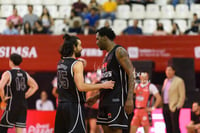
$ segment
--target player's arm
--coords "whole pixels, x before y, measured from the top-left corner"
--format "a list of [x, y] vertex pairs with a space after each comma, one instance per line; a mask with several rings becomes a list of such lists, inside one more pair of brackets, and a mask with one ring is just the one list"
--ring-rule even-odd
[[10, 75], [8, 71], [7, 71], [3, 73], [2, 76], [1, 80], [0, 81], [0, 95], [3, 102], [9, 99], [9, 97], [6, 97], [5, 94], [4, 90], [5, 86], [9, 81], [10, 79]]
[[155, 103], [153, 107], [153, 109], [157, 108], [160, 104], [162, 100], [161, 96], [160, 96], [159, 92], [155, 94], [154, 95], [154, 96], [156, 99]]
[[38, 89], [38, 85], [34, 79], [28, 74], [27, 75], [28, 80], [27, 83], [28, 84], [30, 88], [28, 90], [25, 94], [25, 97], [26, 99], [33, 95]]
[[133, 92], [135, 85], [135, 78], [134, 73], [135, 75], [135, 70], [131, 62], [131, 60], [130, 60], [127, 52], [124, 48], [120, 47], [118, 48], [117, 48], [116, 52], [116, 56], [120, 64], [126, 72], [128, 76], [128, 92], [127, 99], [125, 105], [125, 110], [128, 114], [132, 113], [133, 109]]
[[107, 81], [101, 84], [88, 84], [84, 82], [83, 69], [83, 63], [79, 61], [75, 63], [73, 67], [74, 76], [74, 80], [77, 88], [78, 88], [79, 91], [87, 91], [85, 92], [89, 91], [101, 89], [113, 89], [114, 85], [114, 81]]
[[158, 90], [156, 86], [154, 84], [150, 84], [149, 89], [150, 89], [150, 93], [153, 94], [156, 99], [156, 100], [153, 106], [152, 107], [147, 109], [147, 111], [152, 111], [160, 105], [162, 101], [161, 95], [160, 95]]

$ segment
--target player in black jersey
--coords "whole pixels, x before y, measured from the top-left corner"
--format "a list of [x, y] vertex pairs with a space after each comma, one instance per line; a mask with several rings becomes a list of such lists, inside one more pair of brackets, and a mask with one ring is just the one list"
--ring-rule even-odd
[[[16, 130], [16, 133], [22, 133], [24, 127], [25, 128], [26, 127], [26, 123], [27, 105], [26, 99], [33, 95], [36, 91], [38, 88], [38, 86], [34, 79], [27, 73], [24, 71], [20, 69], [19, 65], [20, 65], [22, 61], [22, 57], [20, 55], [16, 54], [11, 54], [9, 60], [9, 65], [11, 69], [11, 70], [4, 72], [0, 81], [0, 94], [2, 101], [7, 103], [6, 109], [3, 114], [1, 119], [0, 126], [0, 133], [7, 133], [8, 128], [11, 128], [15, 126]], [[28, 86], [30, 87], [28, 90]]]
[[58, 95], [58, 105], [55, 122], [55, 133], [82, 133], [86, 132], [84, 122], [85, 120], [83, 112], [83, 108], [85, 100], [83, 93], [85, 91], [89, 91], [101, 89], [101, 88], [106, 89], [112, 89], [114, 85], [114, 81], [108, 81], [101, 84], [88, 84], [84, 83], [83, 68], [84, 67], [82, 62], [76, 59], [76, 57], [80, 57], [82, 48], [80, 39], [75, 36], [71, 36], [67, 34], [62, 38], [64, 38], [64, 42], [62, 46], [60, 52], [61, 56], [61, 60], [58, 62], [57, 69], [58, 85], [57, 89]]
[[103, 128], [105, 133], [121, 133], [123, 129], [127, 130], [128, 126], [129, 126], [127, 113], [128, 114], [129, 114], [133, 112], [133, 99], [134, 79], [135, 81], [134, 74], [134, 68], [130, 60], [127, 52], [122, 46], [118, 45], [116, 45], [113, 41], [115, 38], [115, 34], [112, 29], [104, 27], [100, 29], [99, 29], [96, 36], [97, 42], [96, 42], [98, 46], [101, 50], [105, 50], [108, 52], [104, 59], [102, 67], [102, 76], [101, 81], [104, 82], [110, 80], [111, 80], [115, 81], [115, 85], [113, 89], [114, 90], [107, 90], [101, 89], [100, 91], [100, 95], [97, 95], [89, 99], [88, 100], [88, 104], [92, 104], [97, 98], [100, 98], [99, 109], [97, 119], [97, 124], [101, 124]]

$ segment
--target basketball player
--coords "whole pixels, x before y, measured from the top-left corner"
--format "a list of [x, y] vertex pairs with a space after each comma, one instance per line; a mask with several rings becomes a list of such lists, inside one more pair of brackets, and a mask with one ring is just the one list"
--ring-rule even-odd
[[[135, 110], [134, 116], [131, 123], [131, 133], [136, 133], [137, 130], [139, 126], [140, 126], [144, 127], [144, 131], [145, 133], [149, 133], [149, 127], [150, 125], [148, 117], [148, 112], [150, 112], [154, 110], [161, 102], [161, 97], [156, 86], [153, 84], [149, 82], [149, 76], [147, 72], [142, 72], [140, 76], [140, 84], [137, 85], [134, 91], [136, 94], [135, 107], [136, 105], [134, 112]], [[148, 105], [147, 104], [150, 94], [153, 94], [156, 99], [155, 103], [151, 108], [146, 106]]]
[[58, 106], [56, 115], [55, 126], [55, 133], [82, 133], [86, 132], [84, 123], [85, 119], [83, 113], [84, 101], [85, 103], [84, 97], [82, 92], [86, 91], [97, 90], [102, 88], [105, 89], [112, 89], [114, 85], [114, 81], [108, 81], [101, 84], [88, 84], [84, 83], [83, 69], [84, 67], [82, 61], [77, 60], [76, 57], [80, 57], [82, 48], [80, 39], [75, 36], [71, 36], [67, 34], [62, 38], [64, 38], [64, 42], [61, 48], [60, 52], [61, 56], [61, 60], [58, 63], [57, 67], [58, 87], [57, 89], [58, 93]]
[[[24, 127], [25, 128], [27, 127], [26, 126], [27, 104], [26, 99], [33, 95], [36, 91], [38, 88], [38, 86], [34, 79], [27, 73], [24, 71], [20, 69], [19, 65], [20, 65], [22, 61], [22, 57], [19, 55], [14, 53], [10, 55], [9, 64], [11, 70], [4, 72], [0, 81], [0, 92], [1, 98], [3, 102], [7, 102], [6, 110], [5, 110], [3, 115], [2, 116], [0, 124], [0, 133], [7, 133], [8, 128], [11, 128], [15, 126], [16, 130], [16, 133], [22, 133]], [[30, 87], [28, 90], [28, 86]]]
[[133, 111], [133, 99], [134, 79], [135, 81], [134, 74], [134, 69], [127, 52], [122, 46], [118, 45], [113, 42], [116, 36], [112, 29], [104, 27], [97, 31], [96, 37], [97, 41], [96, 43], [101, 50], [106, 50], [107, 54], [103, 62], [102, 69], [102, 75], [101, 82], [105, 82], [106, 81], [111, 80], [115, 81], [115, 85], [113, 90], [109, 90], [101, 89], [100, 91], [100, 95], [97, 95], [88, 100], [88, 104], [91, 105], [98, 98], [100, 98], [99, 109], [97, 119], [97, 124], [101, 124], [105, 133], [122, 133], [123, 128], [124, 129], [128, 129], [128, 118], [127, 114], [131, 114]]

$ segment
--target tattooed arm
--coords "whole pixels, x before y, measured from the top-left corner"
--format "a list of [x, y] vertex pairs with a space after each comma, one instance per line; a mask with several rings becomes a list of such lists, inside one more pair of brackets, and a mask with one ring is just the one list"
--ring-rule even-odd
[[133, 112], [133, 92], [135, 85], [135, 77], [134, 75], [135, 69], [132, 64], [130, 59], [129, 58], [127, 51], [125, 49], [121, 47], [117, 48], [116, 52], [116, 56], [120, 64], [126, 72], [128, 76], [128, 92], [127, 99], [125, 105], [125, 111], [129, 114]]

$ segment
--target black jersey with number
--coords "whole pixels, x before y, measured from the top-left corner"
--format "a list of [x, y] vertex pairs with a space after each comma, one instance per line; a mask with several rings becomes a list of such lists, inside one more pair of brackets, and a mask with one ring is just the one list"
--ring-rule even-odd
[[63, 102], [78, 103], [83, 103], [85, 102], [83, 92], [78, 91], [78, 90], [75, 84], [73, 74], [73, 66], [77, 61], [77, 60], [73, 58], [69, 58], [68, 57], [61, 59], [58, 64], [57, 67], [58, 86], [58, 90], [57, 88], [58, 94], [58, 98], [59, 102]]
[[5, 88], [5, 95], [10, 97], [10, 98], [7, 102], [7, 110], [9, 110], [19, 108], [27, 108], [27, 103], [25, 98], [25, 94], [28, 88], [27, 81], [28, 80], [26, 72], [20, 69], [12, 69], [8, 71], [10, 75], [10, 80], [6, 87]]
[[102, 82], [111, 80], [115, 81], [115, 84], [113, 90], [107, 89], [101, 89], [100, 94], [100, 106], [103, 105], [111, 105], [116, 104], [122, 106], [124, 106], [124, 103], [127, 97], [127, 93], [128, 77], [125, 71], [119, 63], [116, 57], [116, 50], [118, 47], [122, 47], [120, 45], [116, 45], [108, 54], [105, 58], [103, 62], [102, 69], [102, 76], [101, 80]]

